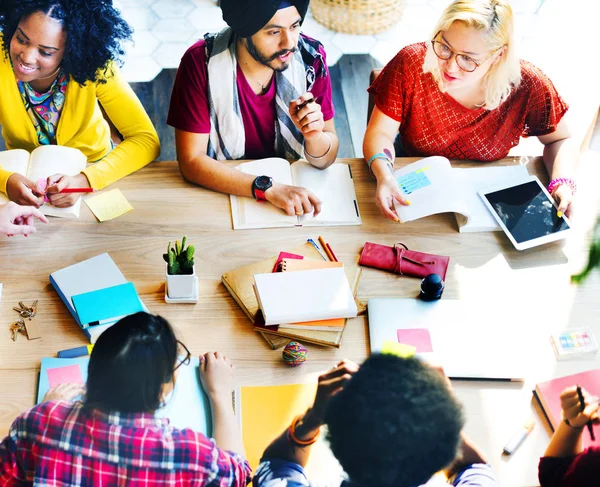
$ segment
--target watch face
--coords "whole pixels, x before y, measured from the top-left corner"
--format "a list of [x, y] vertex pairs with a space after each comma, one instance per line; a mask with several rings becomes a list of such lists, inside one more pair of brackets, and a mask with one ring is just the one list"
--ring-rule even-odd
[[268, 189], [272, 186], [272, 180], [270, 177], [266, 176], [258, 176], [255, 181], [255, 187], [258, 189], [262, 191], [266, 191]]

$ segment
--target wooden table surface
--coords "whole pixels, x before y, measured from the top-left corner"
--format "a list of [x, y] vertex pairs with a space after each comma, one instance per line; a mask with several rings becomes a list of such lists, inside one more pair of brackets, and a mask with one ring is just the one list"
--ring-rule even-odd
[[[459, 234], [453, 214], [442, 214], [403, 224], [386, 221], [374, 204], [375, 183], [368, 174], [363, 160], [341, 160], [351, 163], [363, 225], [318, 229], [302, 228], [232, 231], [229, 197], [186, 183], [173, 162], [155, 162], [112, 186], [121, 190], [135, 210], [113, 221], [98, 223], [84, 203], [79, 220], [54, 219], [29, 238], [0, 238], [0, 280], [4, 285], [0, 308], [0, 400], [0, 435], [4, 436], [17, 415], [34, 404], [41, 357], [55, 356], [58, 350], [84, 345], [87, 340], [48, 281], [49, 273], [107, 251], [128, 279], [132, 281], [149, 310], [168, 319], [194, 354], [218, 350], [231, 357], [236, 366], [239, 384], [272, 384], [301, 382], [345, 357], [360, 362], [369, 354], [368, 325], [364, 316], [349, 320], [340, 350], [309, 345], [309, 361], [300, 368], [288, 368], [281, 360], [281, 351], [272, 351], [256, 332], [219, 280], [222, 273], [298, 246], [321, 231], [343, 263], [355, 264], [365, 240], [390, 245], [400, 241], [417, 250], [451, 256], [444, 297], [464, 300], [495, 299], [499, 306], [510, 306], [512, 299], [525, 297], [531, 305], [553, 310], [555, 318], [547, 329], [568, 326], [592, 326], [600, 339], [600, 283], [596, 275], [579, 287], [569, 284], [569, 275], [585, 264], [589, 239], [589, 228], [599, 205], [591, 184], [585, 211], [578, 212], [578, 227], [571, 239], [524, 252], [516, 251], [502, 232]], [[548, 441], [549, 433], [531, 401], [531, 389], [535, 383], [563, 373], [600, 366], [597, 360], [560, 365], [546, 356], [536, 362], [526, 383], [454, 382], [456, 392], [467, 408], [467, 432], [481, 445], [500, 475], [501, 485], [536, 485], [537, 461]], [[164, 264], [162, 256], [168, 242], [185, 236], [196, 246], [196, 266], [200, 281], [200, 299], [197, 305], [164, 303]], [[413, 297], [418, 294], [419, 280], [365, 268], [357, 296], [364, 301], [372, 297]], [[8, 330], [16, 315], [11, 309], [21, 300], [27, 304], [39, 300], [37, 321], [43, 334], [41, 339], [29, 341], [21, 335], [16, 342], [11, 341]], [[539, 427], [511, 459], [501, 459], [501, 447], [515, 430], [531, 414]], [[540, 158], [529, 159], [528, 170], [548, 182]], [[415, 160], [408, 158], [396, 160], [397, 167]], [[498, 164], [514, 164], [520, 161], [509, 157]], [[462, 162], [459, 167], [475, 166]]]

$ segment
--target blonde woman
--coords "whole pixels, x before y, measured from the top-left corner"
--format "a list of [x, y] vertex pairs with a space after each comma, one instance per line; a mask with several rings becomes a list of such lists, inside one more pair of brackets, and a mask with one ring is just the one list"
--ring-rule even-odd
[[[433, 32], [432, 41], [410, 45], [402, 49], [387, 66], [369, 89], [375, 100], [375, 107], [366, 131], [363, 147], [364, 157], [377, 181], [376, 201], [383, 215], [398, 222], [393, 200], [405, 205], [410, 204], [400, 191], [391, 171], [395, 155], [418, 156], [442, 155], [448, 158], [487, 162], [502, 159], [519, 141], [520, 137], [535, 136], [544, 144], [544, 160], [551, 179], [549, 190], [558, 204], [559, 217], [568, 210], [576, 189], [572, 176], [573, 166], [577, 153], [564, 116], [568, 108], [547, 76], [529, 62], [518, 59], [515, 50], [512, 9], [506, 0], [456, 0], [446, 8]], [[397, 153], [393, 143], [399, 132]]]

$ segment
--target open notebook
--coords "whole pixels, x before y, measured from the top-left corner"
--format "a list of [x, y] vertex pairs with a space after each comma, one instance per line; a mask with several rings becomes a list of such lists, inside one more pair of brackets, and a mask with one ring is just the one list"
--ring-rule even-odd
[[468, 168], [453, 168], [448, 159], [438, 156], [432, 156], [408, 165], [394, 172], [399, 187], [411, 204], [407, 206], [396, 204], [395, 208], [399, 219], [403, 222], [414, 220], [438, 213], [455, 212], [460, 232], [477, 232], [501, 230], [495, 219], [481, 200], [478, 192], [487, 188], [520, 183], [529, 177], [526, 167], [521, 165]]
[[279, 227], [358, 225], [362, 223], [357, 202], [351, 169], [348, 164], [336, 163], [323, 170], [315, 168], [303, 159], [292, 164], [284, 159], [276, 158], [270, 158], [240, 164], [237, 169], [248, 174], [271, 176], [275, 182], [303, 187], [315, 194], [322, 202], [321, 213], [314, 218], [310, 215], [296, 216], [289, 216], [282, 210], [269, 203], [255, 201], [254, 199], [234, 196], [230, 197], [234, 229], [245, 229]]
[[[74, 177], [86, 168], [87, 160], [84, 154], [77, 149], [62, 146], [49, 145], [37, 147], [30, 155], [26, 150], [16, 149], [0, 152], [0, 166], [5, 170], [18, 173], [26, 177], [35, 184], [40, 180], [46, 180], [49, 176], [59, 173]], [[57, 208], [46, 202], [40, 209], [45, 215], [72, 218], [78, 218], [80, 213], [81, 197], [73, 206], [65, 208]], [[0, 203], [8, 201], [8, 197], [0, 192]]]

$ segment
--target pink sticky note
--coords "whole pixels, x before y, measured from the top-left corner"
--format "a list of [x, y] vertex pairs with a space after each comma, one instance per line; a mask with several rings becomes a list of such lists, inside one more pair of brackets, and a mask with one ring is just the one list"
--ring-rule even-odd
[[[37, 182], [38, 189], [43, 192], [45, 192], [47, 188], [47, 179], [45, 178], [39, 178]], [[49, 197], [48, 199], [47, 195], [44, 195], [44, 200], [45, 202], [49, 202]]]
[[416, 353], [431, 352], [433, 351], [430, 334], [428, 329], [419, 328], [417, 329], [398, 329], [397, 334], [398, 342], [404, 344], [414, 346], [416, 349]]
[[69, 383], [84, 384], [84, 383], [80, 367], [79, 365], [70, 365], [64, 367], [56, 368], [47, 370], [48, 379], [50, 388], [53, 388], [60, 384], [65, 383]]

